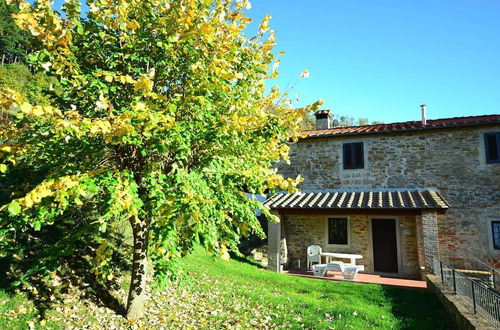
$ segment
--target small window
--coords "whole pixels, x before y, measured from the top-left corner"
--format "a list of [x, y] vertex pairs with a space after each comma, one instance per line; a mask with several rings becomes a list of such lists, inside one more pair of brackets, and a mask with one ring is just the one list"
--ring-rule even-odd
[[348, 218], [328, 218], [328, 244], [343, 245], [348, 245]]
[[343, 161], [344, 169], [360, 169], [364, 168], [364, 162], [363, 145], [362, 141], [357, 143], [343, 143]]
[[500, 161], [500, 132], [493, 132], [491, 133], [485, 133], [484, 135], [485, 141], [485, 145], [486, 163], [499, 163]]
[[500, 220], [498, 221], [491, 221], [491, 225], [492, 237], [493, 248], [496, 250], [500, 250]]

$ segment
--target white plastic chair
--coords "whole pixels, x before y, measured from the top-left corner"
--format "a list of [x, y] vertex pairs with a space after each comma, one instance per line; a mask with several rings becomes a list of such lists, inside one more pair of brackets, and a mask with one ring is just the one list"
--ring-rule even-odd
[[[353, 279], [357, 276], [358, 272], [364, 270], [364, 266], [360, 265], [343, 264], [345, 263], [338, 261], [333, 261], [335, 262], [331, 262], [326, 265], [326, 271], [331, 270], [332, 271], [339, 271], [341, 272], [344, 279]], [[324, 277], [326, 274], [326, 272], [325, 273]]]
[[355, 265], [345, 264], [339, 261], [334, 261], [327, 264], [317, 264], [312, 266], [314, 276], [326, 277], [328, 271], [340, 271], [345, 279], [353, 279], [357, 276], [358, 272], [364, 270], [364, 266], [360, 265]]
[[312, 264], [315, 262], [319, 264], [320, 262], [320, 255], [322, 251], [322, 250], [321, 246], [317, 245], [312, 245], [307, 248], [307, 269], [310, 270], [311, 270]]
[[347, 266], [343, 268], [342, 273], [344, 279], [353, 279], [357, 276], [358, 272], [359, 271], [361, 270], [359, 266]]
[[338, 271], [343, 273], [345, 266], [347, 265], [340, 261], [332, 261], [334, 262], [330, 262], [325, 266], [327, 266], [327, 270], [334, 271]]
[[327, 271], [327, 267], [326, 264], [316, 264], [312, 266], [313, 274], [315, 276], [321, 276], [321, 277], [325, 276]]

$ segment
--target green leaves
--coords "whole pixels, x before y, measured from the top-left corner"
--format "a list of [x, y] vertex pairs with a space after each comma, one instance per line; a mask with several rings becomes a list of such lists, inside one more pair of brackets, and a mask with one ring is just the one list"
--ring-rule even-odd
[[13, 202], [9, 203], [7, 209], [10, 215], [15, 216], [21, 213], [21, 207], [17, 201], [11, 201]]

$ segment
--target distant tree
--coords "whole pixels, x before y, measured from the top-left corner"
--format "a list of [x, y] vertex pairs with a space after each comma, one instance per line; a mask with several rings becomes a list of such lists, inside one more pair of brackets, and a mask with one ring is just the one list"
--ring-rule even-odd
[[57, 81], [55, 78], [48, 76], [45, 72], [41, 71], [34, 73], [31, 72], [26, 64], [18, 63], [14, 64], [6, 64], [0, 66], [0, 87], [7, 87], [17, 91], [32, 104], [39, 105], [49, 105], [52, 92]]
[[359, 118], [357, 123], [359, 127], [360, 126], [367, 125], [369, 124], [368, 119], [364, 118]]
[[[269, 15], [260, 23], [258, 36], [248, 39], [243, 32], [251, 19], [244, 16], [248, 1], [150, 0], [123, 0], [87, 1], [90, 11], [87, 17], [81, 17], [79, 1], [69, 0], [63, 7], [64, 17], [53, 10], [51, 1], [43, 0], [31, 6], [24, 2], [16, 18], [18, 25], [32, 33], [36, 39], [30, 59], [36, 69], [43, 68], [56, 77], [62, 91], [49, 106], [33, 105], [12, 89], [2, 89], [0, 96], [0, 107], [12, 116], [13, 121], [0, 126], [0, 177], [0, 187], [11, 187], [0, 213], [0, 255], [17, 244], [16, 232], [38, 231], [60, 223], [71, 229], [75, 223], [85, 232], [104, 232], [116, 230], [123, 219], [129, 222], [134, 238], [127, 317], [135, 320], [143, 315], [147, 289], [146, 271], [149, 257], [160, 284], [173, 270], [173, 264], [198, 242], [214, 253], [227, 257], [229, 250], [236, 250], [239, 238], [250, 233], [263, 234], [255, 214], [256, 209], [269, 218], [274, 218], [262, 203], [246, 196], [281, 189], [292, 191], [300, 179], [285, 179], [273, 170], [273, 163], [287, 157], [289, 140], [296, 140], [301, 131], [298, 124], [304, 112], [314, 111], [318, 104], [302, 109], [293, 109], [283, 102], [281, 94], [275, 87], [266, 95], [265, 83], [276, 59], [272, 52], [275, 42], [274, 33], [269, 32]], [[93, 272], [104, 282], [112, 276], [111, 249], [104, 237], [95, 254]], [[71, 248], [71, 244], [58, 244], [54, 236], [50, 252]], [[59, 234], [67, 241], [80, 234], [75, 230]], [[50, 255], [44, 255], [39, 270], [49, 269]], [[26, 168], [37, 170], [35, 177], [19, 172]]]
[[[339, 114], [333, 114], [333, 120], [338, 120], [339, 124], [339, 126], [345, 126], [343, 127], [350, 126], [357, 126], [368, 125], [369, 123], [368, 119], [364, 118], [355, 119], [354, 117], [351, 117]], [[379, 122], [372, 122], [372, 124], [377, 123], [381, 123]]]
[[[336, 120], [339, 122], [339, 126], [357, 126], [368, 125], [369, 123], [368, 119], [364, 118], [360, 118], [356, 120], [355, 118], [337, 114], [333, 114], [331, 121], [331, 127], [333, 127], [333, 121]], [[304, 114], [300, 123], [299, 126], [302, 130], [314, 130], [316, 126], [315, 122], [315, 118], [313, 113], [304, 113]], [[370, 124], [383, 123], [381, 122], [375, 121]]]
[[16, 4], [7, 4], [7, 0], [0, 0], [0, 48], [1, 64], [14, 63], [22, 62], [28, 51], [28, 44], [32, 38], [30, 33], [19, 28], [15, 23], [11, 15], [19, 12], [19, 6]]
[[313, 113], [304, 113], [302, 117], [302, 119], [299, 125], [300, 129], [303, 130], [314, 130], [316, 126], [315, 122], [315, 118]]
[[340, 126], [354, 126], [354, 118], [343, 115], [335, 115], [334, 113], [333, 118], [338, 120]]

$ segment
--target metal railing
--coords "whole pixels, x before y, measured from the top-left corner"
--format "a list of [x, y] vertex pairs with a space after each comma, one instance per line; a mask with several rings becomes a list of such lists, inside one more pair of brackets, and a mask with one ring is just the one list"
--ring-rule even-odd
[[500, 294], [495, 291], [483, 283], [474, 279], [470, 278], [463, 273], [440, 260], [434, 257], [433, 258], [433, 268], [434, 274], [438, 276], [444, 285], [453, 290], [459, 297], [473, 308], [474, 312], [481, 315], [496, 328], [500, 328]]
[[464, 257], [454, 257], [440, 256], [440, 260], [470, 278], [480, 281], [498, 291], [500, 284], [500, 272], [496, 269], [476, 258]]

